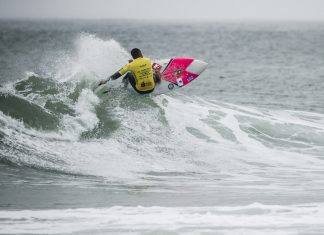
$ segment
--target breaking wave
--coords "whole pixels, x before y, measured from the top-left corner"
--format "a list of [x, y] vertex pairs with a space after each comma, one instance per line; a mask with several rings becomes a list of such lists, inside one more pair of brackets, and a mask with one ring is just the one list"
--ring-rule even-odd
[[[104, 97], [100, 99], [92, 92], [93, 85], [120, 67], [129, 56], [125, 50], [114, 40], [102, 40], [93, 35], [82, 34], [76, 41], [73, 52], [61, 53], [62, 57], [56, 58], [51, 66], [37, 73], [28, 71], [25, 78], [4, 85], [0, 91], [0, 161], [6, 164], [52, 170], [63, 173], [100, 176], [110, 180], [153, 180], [169, 176], [180, 176], [198, 180], [216, 178], [221, 175], [228, 179], [222, 183], [229, 183], [234, 179], [246, 182], [266, 182], [264, 187], [278, 187], [278, 184], [292, 184], [298, 179], [302, 181], [305, 175], [312, 175], [314, 179], [323, 180], [322, 176], [324, 147], [324, 115], [320, 114], [300, 111], [272, 110], [241, 106], [217, 101], [208, 101], [196, 96], [188, 96], [178, 93], [141, 97], [112, 84], [114, 88]], [[283, 180], [288, 173], [290, 178]]]

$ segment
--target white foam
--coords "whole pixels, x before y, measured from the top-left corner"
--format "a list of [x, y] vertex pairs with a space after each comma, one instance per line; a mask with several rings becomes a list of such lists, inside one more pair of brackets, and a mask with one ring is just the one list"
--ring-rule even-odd
[[76, 115], [75, 116], [65, 115], [63, 121], [63, 125], [64, 129], [61, 131], [63, 135], [73, 135], [77, 141], [82, 132], [89, 130], [91, 130], [96, 127], [99, 121], [95, 111], [95, 106], [99, 104], [100, 101], [98, 97], [94, 95], [92, 91], [88, 89], [83, 89], [74, 107]]
[[[202, 174], [201, 178], [207, 178], [217, 172], [230, 175], [240, 182], [251, 182], [266, 180], [259, 172], [263, 172], [274, 184], [258, 186], [267, 188], [272, 187], [277, 189], [281, 187], [277, 183], [286, 183], [291, 184], [300, 178], [314, 176], [313, 186], [324, 178], [318, 175], [323, 166], [323, 162], [315, 156], [307, 153], [295, 152], [290, 149], [278, 149], [266, 146], [241, 129], [242, 121], [239, 117], [247, 117], [271, 123], [289, 123], [287, 117], [281, 119], [282, 115], [274, 112], [266, 115], [259, 111], [251, 108], [238, 107], [221, 103], [217, 104], [182, 96], [174, 97], [163, 95], [155, 97], [154, 101], [160, 106], [156, 107], [140, 107], [136, 109], [120, 106], [116, 106], [111, 113], [120, 122], [120, 126], [107, 138], [79, 141], [81, 133], [91, 130], [97, 126], [99, 122], [95, 109], [96, 105], [102, 105], [97, 97], [88, 89], [84, 89], [73, 107], [75, 111], [75, 116], [65, 115], [62, 121], [63, 125], [58, 133], [50, 133], [28, 129], [7, 116], [2, 115], [6, 124], [7, 141], [23, 148], [41, 149], [48, 158], [42, 158], [41, 163], [37, 156], [31, 157], [20, 152], [20, 156], [17, 161], [42, 167], [47, 167], [65, 171], [102, 176], [110, 180], [117, 179], [127, 180], [131, 178], [137, 181], [147, 172], [155, 171], [160, 172], [194, 172]], [[207, 119], [217, 120], [220, 128], [230, 130], [237, 141], [224, 138], [220, 132], [204, 121]], [[298, 124], [308, 125], [309, 121], [298, 120]], [[300, 189], [306, 186], [307, 181], [299, 184]], [[167, 119], [167, 125], [161, 120], [161, 115]], [[316, 123], [316, 128], [321, 128], [321, 124]], [[292, 179], [283, 181], [288, 175]], [[271, 168], [261, 168], [262, 164]], [[196, 164], [198, 161], [204, 164]], [[249, 163], [254, 161], [255, 165]]]
[[99, 80], [104, 79], [116, 72], [122, 66], [128, 61], [129, 55], [126, 50], [121, 47], [119, 43], [112, 39], [106, 40], [101, 39], [91, 34], [86, 34], [84, 33], [79, 36], [75, 42], [75, 53], [72, 57], [70, 56], [64, 59], [69, 61], [68, 64], [71, 63], [72, 64], [70, 68], [66, 68], [64, 64], [55, 70], [64, 72], [56, 75], [57, 79], [61, 81], [80, 81], [80, 79], [89, 80]]
[[0, 234], [15, 234], [19, 233], [28, 234], [43, 234], [45, 230], [47, 234], [74, 233], [102, 233], [106, 234], [118, 231], [118, 234], [123, 234], [131, 231], [136, 234], [145, 232], [164, 233], [172, 232], [176, 234], [200, 234], [207, 231], [214, 234], [218, 232], [226, 234], [274, 234], [320, 233], [324, 231], [324, 226], [322, 222], [324, 215], [324, 204], [305, 204], [284, 206], [276, 205], [264, 205], [257, 203], [245, 206], [231, 207], [145, 207], [138, 206], [136, 207], [126, 207], [118, 206], [97, 209], [93, 208], [53, 210], [32, 210], [10, 211], [0, 211]]

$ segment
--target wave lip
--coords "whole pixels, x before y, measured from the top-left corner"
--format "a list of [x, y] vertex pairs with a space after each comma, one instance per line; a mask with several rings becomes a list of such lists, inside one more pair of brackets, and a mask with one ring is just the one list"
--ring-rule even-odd
[[310, 233], [324, 233], [324, 227], [322, 220], [324, 213], [324, 204], [304, 204], [284, 206], [278, 205], [266, 205], [258, 203], [255, 203], [245, 206], [181, 207], [143, 207], [139, 206], [135, 207], [130, 207], [116, 206], [108, 208], [89, 208], [54, 210], [33, 210], [11, 211], [0, 211], [0, 233], [5, 234], [41, 234], [45, 232], [50, 234], [90, 232], [101, 233], [117, 232], [121, 234], [132, 232], [137, 234], [145, 232], [181, 234], [193, 234], [212, 233], [219, 232], [223, 234], [288, 234], [296, 234], [305, 232]]

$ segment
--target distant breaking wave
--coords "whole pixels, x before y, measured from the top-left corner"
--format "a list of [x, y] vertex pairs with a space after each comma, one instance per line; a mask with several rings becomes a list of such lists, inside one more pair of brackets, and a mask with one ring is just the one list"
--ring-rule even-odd
[[[127, 233], [131, 230], [134, 233], [141, 233], [149, 229], [154, 231], [154, 233], [165, 234], [173, 233], [180, 234], [192, 234], [213, 233], [218, 232], [222, 234], [238, 234], [246, 233], [251, 234], [282, 234], [281, 228], [293, 234], [300, 233], [310, 233], [319, 234], [323, 232], [322, 219], [324, 215], [324, 204], [306, 204], [282, 206], [276, 205], [266, 205], [255, 203], [247, 206], [229, 206], [195, 207], [124, 207], [116, 206], [108, 208], [88, 208], [56, 210], [34, 210], [12, 211], [0, 211], [0, 224], [4, 233], [9, 234], [23, 233], [42, 234], [44, 230], [49, 234], [54, 234], [69, 233], [76, 234], [91, 231], [97, 233], [114, 233], [117, 229], [119, 233]], [[10, 225], [14, 222], [14, 226]]]

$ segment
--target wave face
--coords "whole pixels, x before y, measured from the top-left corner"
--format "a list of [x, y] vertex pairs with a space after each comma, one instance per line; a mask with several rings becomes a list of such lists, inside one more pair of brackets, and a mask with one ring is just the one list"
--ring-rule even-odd
[[[46, 230], [50, 233], [77, 233], [90, 230], [98, 233], [115, 232], [125, 233], [133, 228], [135, 233], [154, 231], [164, 234], [168, 232], [177, 234], [202, 233], [264, 233], [275, 234], [305, 232], [322, 233], [324, 228], [320, 222], [324, 209], [322, 202], [324, 175], [324, 115], [319, 112], [250, 106], [221, 101], [201, 95], [192, 88], [182, 92], [155, 96], [139, 96], [131, 91], [123, 89], [118, 81], [111, 82], [111, 91], [99, 99], [91, 90], [98, 81], [115, 72], [129, 57], [127, 51], [116, 41], [84, 33], [77, 36], [73, 43], [73, 50], [64, 50], [49, 54], [37, 70], [25, 72], [25, 78], [3, 83], [0, 92], [0, 163], [2, 183], [6, 188], [0, 195], [3, 207], [17, 210], [0, 211], [0, 231], [7, 234], [28, 233], [36, 234]], [[85, 220], [89, 221], [81, 231], [77, 226]], [[197, 83], [197, 91], [204, 83]], [[35, 195], [33, 189], [41, 194]]]

